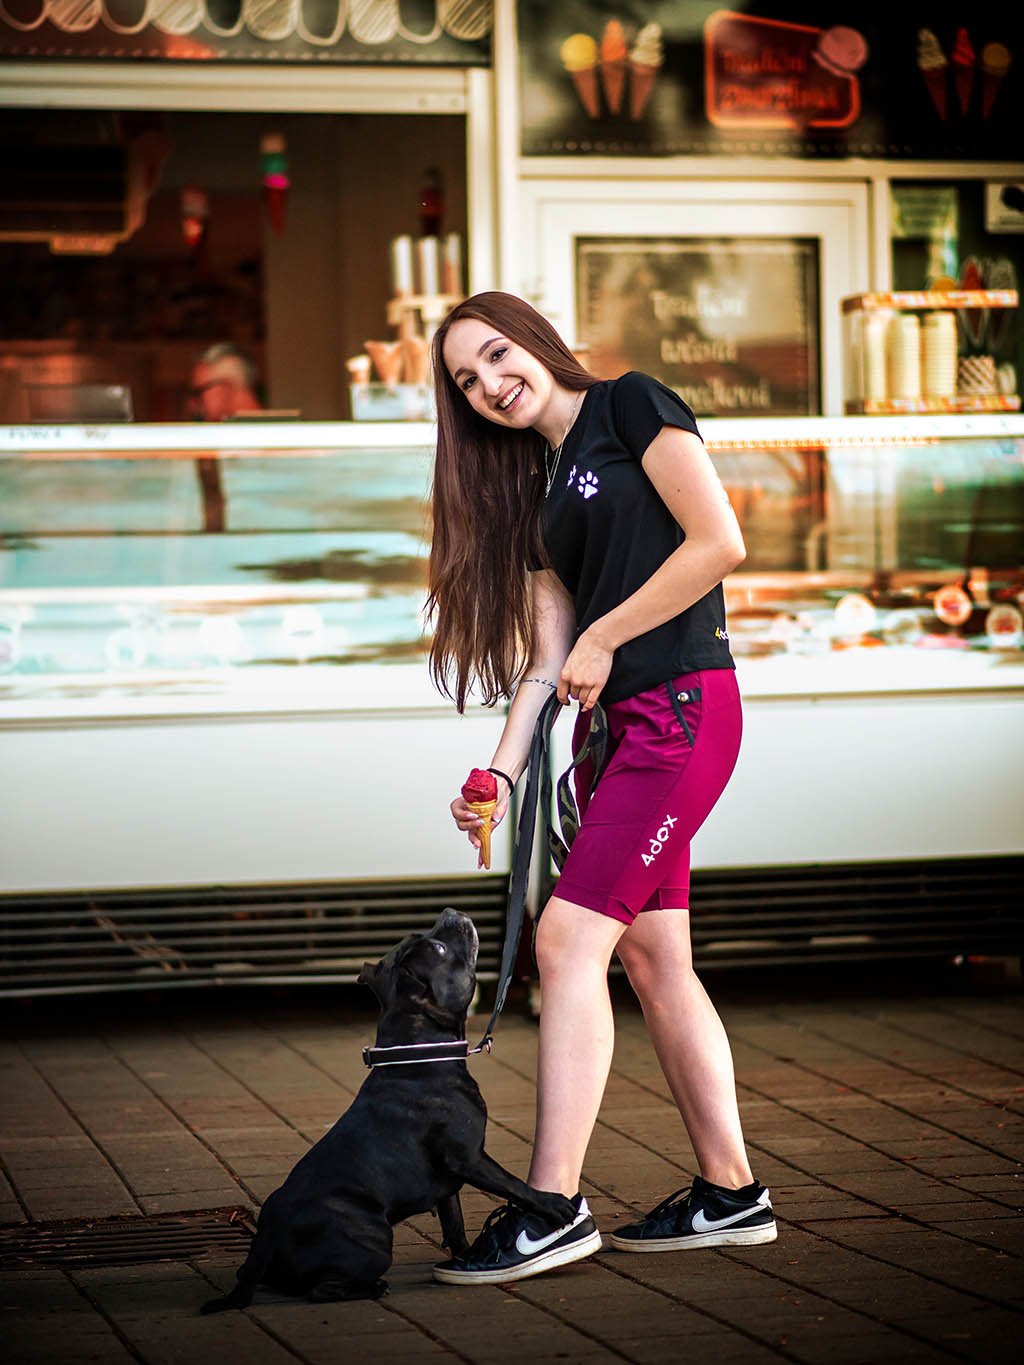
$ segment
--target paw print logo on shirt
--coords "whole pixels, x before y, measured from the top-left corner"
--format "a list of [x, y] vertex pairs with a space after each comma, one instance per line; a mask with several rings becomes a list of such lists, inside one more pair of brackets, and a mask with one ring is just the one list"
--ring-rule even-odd
[[588, 470], [585, 474], [581, 475], [577, 482], [577, 488], [584, 498], [588, 499], [597, 494], [599, 490], [599, 478]]

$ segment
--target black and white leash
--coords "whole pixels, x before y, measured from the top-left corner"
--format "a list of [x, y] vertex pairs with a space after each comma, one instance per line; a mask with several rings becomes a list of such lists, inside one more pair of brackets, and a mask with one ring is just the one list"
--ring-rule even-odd
[[550, 760], [551, 734], [554, 722], [564, 708], [554, 692], [540, 712], [531, 741], [525, 789], [520, 808], [508, 892], [504, 944], [494, 1007], [480, 1042], [472, 1048], [468, 1040], [363, 1049], [363, 1060], [368, 1067], [465, 1060], [470, 1056], [492, 1051], [494, 1029], [510, 987], [526, 914], [527, 890], [533, 851], [538, 805], [544, 809], [549, 851], [560, 871], [580, 823], [572, 790], [572, 773], [589, 757], [593, 763], [592, 791], [600, 773], [607, 741], [607, 723], [601, 706], [593, 707], [589, 732], [569, 768], [557, 781], [556, 796], [562, 838], [552, 829], [548, 813], [551, 808], [552, 784]]

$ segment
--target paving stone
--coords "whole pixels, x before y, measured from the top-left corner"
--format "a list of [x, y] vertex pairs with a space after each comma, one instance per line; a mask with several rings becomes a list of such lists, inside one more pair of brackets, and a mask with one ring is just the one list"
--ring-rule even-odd
[[[459, 1359], [466, 1365], [624, 1361], [653, 1365], [694, 1356], [730, 1365], [775, 1361], [867, 1365], [951, 1359], [1016, 1360], [1022, 1316], [1020, 1134], [1013, 1079], [1024, 1074], [1024, 1032], [1017, 998], [887, 1001], [786, 998], [784, 1019], [740, 992], [723, 1011], [733, 1031], [743, 1117], [755, 1168], [771, 1185], [780, 1215], [780, 1240], [766, 1247], [641, 1256], [606, 1251], [582, 1264], [508, 1288], [439, 1286], [430, 1274], [440, 1249], [438, 1222], [426, 1214], [396, 1230], [390, 1294], [379, 1302], [311, 1306], [261, 1292], [251, 1311], [201, 1319], [197, 1306], [232, 1285], [237, 1257], [76, 1271], [81, 1293], [57, 1270], [0, 1274], [5, 1336], [28, 1361], [95, 1359], [195, 1365], [302, 1360], [307, 1365]], [[0, 1044], [0, 1155], [48, 1209], [76, 1207], [74, 1216], [97, 1217], [122, 1173], [147, 1211], [243, 1204], [269, 1192], [347, 1104], [365, 1076], [358, 1052], [373, 1031], [370, 1014], [347, 1017], [304, 1002], [279, 1010], [266, 998], [259, 1023], [174, 1002], [99, 1031], [85, 1025]], [[604, 1230], [690, 1183], [696, 1163], [634, 1007], [619, 1007], [616, 1058], [582, 1185]], [[533, 1129], [536, 1027], [512, 1014], [503, 1020], [497, 1053], [473, 1065], [492, 1112], [487, 1148], [519, 1174], [526, 1172]], [[475, 1191], [463, 1193], [467, 1227], [474, 1233], [498, 1201]], [[127, 1350], [89, 1300], [95, 1299], [129, 1343]], [[0, 1180], [0, 1208], [21, 1208]]]

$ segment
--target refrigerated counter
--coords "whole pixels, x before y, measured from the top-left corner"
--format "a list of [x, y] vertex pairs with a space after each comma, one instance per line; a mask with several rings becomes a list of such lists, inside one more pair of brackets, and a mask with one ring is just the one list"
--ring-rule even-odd
[[[361, 961], [446, 901], [470, 908], [484, 929], [483, 975], [493, 970], [510, 849], [506, 830], [490, 877], [477, 874], [446, 810], [464, 772], [490, 757], [502, 716], [476, 705], [462, 718], [431, 688], [425, 667], [423, 610], [432, 429], [422, 424], [244, 424], [0, 429], [0, 739], [5, 798], [0, 809], [0, 888], [8, 966], [0, 990], [205, 981], [354, 976]], [[707, 420], [702, 429], [745, 531], [748, 560], [726, 583], [732, 641], [747, 710], [740, 769], [695, 846], [695, 913], [703, 908], [700, 950], [705, 962], [797, 957], [810, 949], [876, 952], [877, 934], [855, 907], [942, 902], [943, 930], [915, 940], [922, 951], [1006, 943], [1020, 922], [1006, 910], [1024, 849], [1018, 782], [1023, 752], [1024, 419], [1017, 416]], [[767, 939], [751, 918], [767, 903], [780, 908]], [[566, 762], [567, 722], [556, 747]]]

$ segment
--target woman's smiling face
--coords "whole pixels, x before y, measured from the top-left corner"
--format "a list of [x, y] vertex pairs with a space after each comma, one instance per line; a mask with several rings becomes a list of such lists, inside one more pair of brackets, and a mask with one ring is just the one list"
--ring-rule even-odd
[[536, 425], [541, 420], [555, 392], [555, 382], [551, 374], [530, 352], [507, 338], [493, 324], [467, 317], [454, 323], [445, 338], [442, 350], [444, 362], [454, 382], [474, 410], [491, 422], [519, 430]]

